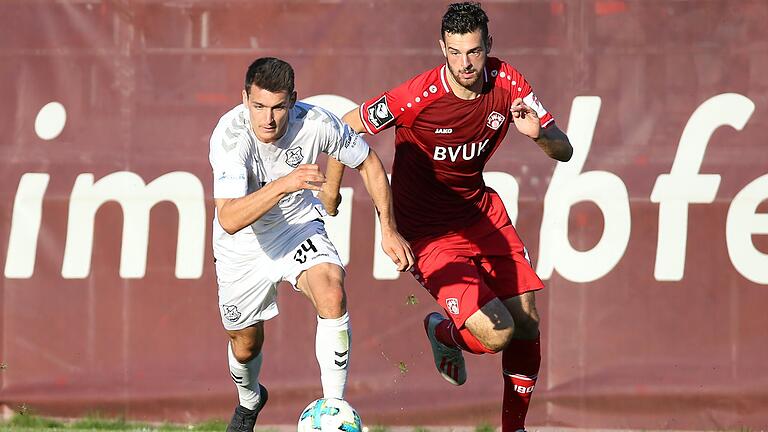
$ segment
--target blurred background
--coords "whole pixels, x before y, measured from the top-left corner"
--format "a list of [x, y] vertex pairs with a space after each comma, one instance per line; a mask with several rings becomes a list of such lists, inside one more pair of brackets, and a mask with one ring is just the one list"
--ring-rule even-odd
[[[35, 414], [71, 417], [97, 412], [138, 420], [188, 422], [228, 417], [237, 400], [226, 362], [226, 336], [220, 323], [210, 240], [213, 211], [208, 139], [220, 116], [239, 102], [245, 69], [258, 56], [278, 56], [294, 65], [298, 95], [340, 113], [443, 61], [438, 46], [440, 20], [448, 2], [401, 0], [7, 0], [0, 2], [0, 254], [0, 404], [8, 414], [27, 406]], [[574, 159], [557, 165], [531, 142], [512, 131], [487, 166], [487, 181], [501, 193], [547, 289], [538, 294], [544, 359], [528, 422], [532, 425], [593, 428], [688, 429], [763, 428], [768, 423], [768, 115], [768, 0], [500, 0], [482, 2], [494, 41], [492, 53], [520, 69], [575, 146]], [[449, 386], [436, 374], [421, 319], [437, 307], [431, 297], [408, 275], [398, 277], [377, 249], [373, 209], [357, 174], [346, 173], [341, 214], [327, 223], [349, 272], [346, 282], [354, 339], [347, 398], [368, 424], [498, 424], [502, 388], [499, 356], [469, 357], [469, 381], [459, 389]], [[280, 288], [280, 316], [268, 322], [262, 380], [270, 390], [270, 404], [259, 420], [271, 424], [292, 424], [306, 403], [322, 395], [314, 352], [315, 316], [309, 302], [284, 285]], [[389, 169], [394, 152], [392, 130], [368, 139]]]

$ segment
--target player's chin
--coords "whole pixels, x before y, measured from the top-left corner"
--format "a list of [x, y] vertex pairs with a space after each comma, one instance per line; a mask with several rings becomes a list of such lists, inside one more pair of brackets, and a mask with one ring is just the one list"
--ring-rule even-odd
[[466, 78], [460, 77], [458, 81], [460, 82], [463, 87], [467, 87], [467, 88], [472, 86], [478, 81], [479, 77], [477, 75], [471, 78]]

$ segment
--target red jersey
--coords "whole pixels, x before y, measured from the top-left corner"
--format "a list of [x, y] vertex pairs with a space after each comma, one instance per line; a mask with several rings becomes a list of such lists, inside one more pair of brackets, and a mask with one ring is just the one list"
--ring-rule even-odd
[[485, 82], [481, 95], [473, 100], [463, 100], [453, 94], [448, 82], [448, 71], [445, 65], [429, 70], [360, 105], [360, 115], [368, 132], [374, 134], [394, 125], [396, 150], [392, 170], [392, 185], [395, 215], [399, 231], [408, 239], [444, 234], [475, 223], [489, 209], [490, 201], [482, 176], [482, 172], [489, 158], [496, 150], [513, 122], [510, 110], [513, 100], [519, 97], [539, 115], [542, 128], [554, 120], [539, 102], [525, 78], [511, 66], [497, 58], [489, 57], [483, 71]]

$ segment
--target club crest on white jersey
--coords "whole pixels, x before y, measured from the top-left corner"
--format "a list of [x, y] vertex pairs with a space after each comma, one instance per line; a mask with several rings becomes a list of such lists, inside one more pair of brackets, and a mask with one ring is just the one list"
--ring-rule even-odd
[[301, 162], [303, 158], [301, 150], [301, 147], [294, 147], [286, 150], [286, 163], [290, 166], [296, 168]]

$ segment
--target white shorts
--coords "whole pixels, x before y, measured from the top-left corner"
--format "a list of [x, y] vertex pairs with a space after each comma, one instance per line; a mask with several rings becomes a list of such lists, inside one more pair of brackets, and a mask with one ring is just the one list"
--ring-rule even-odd
[[286, 281], [295, 286], [300, 273], [320, 263], [336, 264], [343, 269], [338, 253], [328, 237], [322, 221], [316, 220], [300, 225], [297, 230], [286, 235], [279, 250], [261, 254], [253, 259], [252, 265], [242, 266], [229, 265], [221, 259], [216, 261], [216, 267], [218, 286], [219, 306], [223, 324], [226, 330], [239, 330], [274, 317], [279, 313], [277, 303], [277, 286], [279, 282]]

